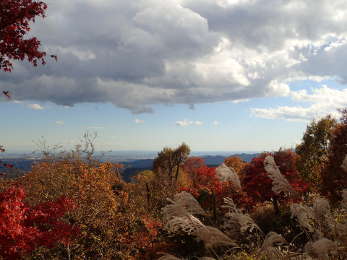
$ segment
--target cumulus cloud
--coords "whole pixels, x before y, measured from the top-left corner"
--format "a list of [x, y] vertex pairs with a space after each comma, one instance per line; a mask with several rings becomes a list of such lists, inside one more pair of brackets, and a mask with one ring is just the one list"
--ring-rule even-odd
[[144, 120], [138, 119], [137, 118], [134, 120], [135, 124], [143, 124], [144, 122]]
[[221, 125], [220, 124], [220, 122], [216, 120], [211, 123], [215, 126]]
[[203, 122], [198, 120], [196, 121], [192, 121], [185, 119], [184, 120], [176, 121], [176, 125], [182, 127], [184, 127], [194, 125], [199, 126], [203, 125]]
[[307, 90], [292, 91], [290, 95], [293, 101], [298, 101], [301, 103], [306, 103], [306, 106], [282, 106], [275, 108], [254, 108], [251, 110], [253, 114], [258, 117], [269, 119], [284, 119], [294, 121], [300, 120], [307, 121], [320, 118], [329, 114], [336, 118], [340, 117], [340, 113], [336, 110], [343, 108], [347, 106], [347, 89], [338, 90], [329, 87], [324, 84], [322, 87], [314, 89], [309, 94]]
[[310, 78], [332, 78], [346, 84], [347, 76], [344, 64], [347, 57], [347, 2], [343, 0], [330, 1], [326, 0], [295, 0], [289, 1], [267, 0], [156, 0], [144, 1], [104, 0], [100, 1], [86, 0], [46, 0], [49, 7], [47, 18], [34, 24], [32, 34], [38, 37], [47, 52], [59, 55], [58, 63], [50, 59], [45, 66], [34, 68], [26, 63], [16, 63], [13, 73], [0, 73], [0, 91], [10, 89], [14, 99], [21, 100], [49, 101], [65, 106], [88, 102], [103, 103], [111, 103], [116, 106], [128, 109], [135, 113], [152, 112], [154, 104], [192, 104], [225, 101], [237, 102], [261, 97], [290, 96], [289, 82]]
[[28, 104], [27, 107], [33, 110], [43, 110], [44, 108], [44, 107], [38, 104]]

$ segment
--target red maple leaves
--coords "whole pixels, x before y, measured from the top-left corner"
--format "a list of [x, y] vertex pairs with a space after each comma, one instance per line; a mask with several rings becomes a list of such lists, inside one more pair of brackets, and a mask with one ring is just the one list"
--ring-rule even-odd
[[63, 197], [54, 202], [46, 202], [33, 207], [28, 206], [23, 202], [25, 195], [23, 188], [12, 187], [0, 194], [0, 256], [6, 259], [17, 259], [38, 247], [43, 246], [50, 248], [54, 246], [59, 242], [65, 244], [69, 242], [77, 233], [78, 229], [60, 219], [69, 210], [74, 208], [73, 202], [67, 198]]
[[[253, 159], [248, 165], [243, 172], [244, 176], [242, 180], [242, 186], [244, 191], [256, 202], [261, 202], [270, 201], [274, 199], [280, 200], [284, 201], [289, 199], [284, 196], [275, 194], [272, 189], [272, 181], [267, 173], [264, 168], [264, 160], [267, 154], [265, 153], [258, 157]], [[276, 162], [280, 170], [282, 175], [287, 179], [294, 190], [301, 194], [308, 189], [308, 185], [300, 179], [299, 174], [296, 168], [297, 155], [290, 151], [279, 151], [273, 155]]]
[[40, 45], [40, 41], [35, 37], [28, 39], [24, 39], [25, 34], [30, 31], [29, 23], [34, 21], [37, 16], [45, 17], [45, 10], [47, 9], [47, 5], [42, 2], [38, 2], [31, 0], [2, 0], [0, 3], [0, 18], [1, 16], [0, 25], [0, 70], [7, 71], [12, 71], [12, 64], [11, 60], [22, 60], [26, 59], [35, 66], [40, 62], [45, 65], [44, 56], [45, 58], [46, 53], [39, 50]]

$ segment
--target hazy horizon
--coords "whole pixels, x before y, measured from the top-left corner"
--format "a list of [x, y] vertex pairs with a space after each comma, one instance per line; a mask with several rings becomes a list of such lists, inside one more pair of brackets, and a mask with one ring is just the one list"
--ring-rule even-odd
[[[121, 150], [123, 151], [117, 150], [119, 151], [97, 151], [94, 153], [94, 157], [99, 160], [108, 161], [120, 161], [118, 162], [124, 161], [135, 160], [150, 159], [154, 159], [157, 155], [159, 151], [133, 150], [134, 151], [126, 150]], [[256, 154], [264, 151], [191, 151], [190, 156], [196, 156], [200, 157], [207, 156], [219, 156], [226, 157], [231, 156], [237, 154]], [[37, 152], [35, 153], [28, 151], [7, 151], [7, 152], [0, 154], [0, 158], [5, 159], [32, 159], [36, 158], [37, 159], [41, 157], [41, 154]]]

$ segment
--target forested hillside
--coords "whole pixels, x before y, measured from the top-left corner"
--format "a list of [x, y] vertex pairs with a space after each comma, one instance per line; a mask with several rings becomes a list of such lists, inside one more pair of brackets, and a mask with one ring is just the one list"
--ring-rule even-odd
[[276, 259], [287, 257], [294, 259], [345, 259], [347, 255], [346, 240], [347, 208], [346, 157], [347, 151], [344, 144], [347, 131], [347, 110], [343, 110], [343, 117], [323, 129], [319, 126], [334, 119], [328, 117], [310, 123], [297, 150], [281, 149], [276, 152], [264, 152], [247, 162], [236, 156], [228, 157], [217, 167], [207, 166], [203, 158], [190, 156], [190, 148], [185, 144], [175, 148], [165, 147], [154, 160], [152, 169], [139, 172], [130, 184], [124, 181], [121, 172], [123, 165], [97, 161], [89, 157], [87, 161], [78, 151], [59, 157], [47, 154], [45, 160], [34, 165], [31, 171], [22, 177], [10, 179], [0, 178], [0, 218], [5, 225], [0, 229], [1, 255], [4, 259], [43, 257], [47, 259], [182, 259], [210, 257], [210, 259]]

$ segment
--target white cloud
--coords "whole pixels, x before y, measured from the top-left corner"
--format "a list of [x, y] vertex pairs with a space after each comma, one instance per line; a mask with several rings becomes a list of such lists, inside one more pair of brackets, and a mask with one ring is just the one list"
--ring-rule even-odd
[[88, 102], [95, 103], [111, 103], [116, 106], [128, 109], [135, 113], [152, 112], [153, 104], [192, 104], [225, 101], [238, 102], [255, 98], [285, 96], [290, 95], [289, 83], [300, 80], [311, 79], [319, 80], [328, 78], [347, 83], [347, 72], [344, 67], [347, 53], [347, 2], [343, 0], [294, 0], [288, 1], [266, 0], [174, 0], [164, 1], [154, 0], [148, 1], [138, 0], [126, 1], [120, 0], [86, 1], [46, 0], [49, 7], [46, 18], [33, 24], [32, 34], [40, 39], [46, 52], [58, 55], [58, 62], [49, 59], [47, 64], [34, 69], [26, 63], [16, 63], [12, 74], [0, 73], [0, 91], [10, 89], [16, 99], [21, 101], [38, 100], [34, 102], [48, 101], [65, 106]]
[[27, 107], [34, 110], [43, 110], [44, 108], [44, 107], [38, 104], [28, 104]]
[[178, 121], [176, 121], [176, 125], [178, 126], [185, 127], [191, 125], [191, 122], [193, 121], [189, 121], [185, 119], [184, 120]]
[[337, 109], [347, 107], [347, 88], [345, 89], [339, 90], [331, 88], [323, 84], [320, 88], [314, 89], [309, 94], [306, 90], [292, 91], [289, 96], [295, 101], [302, 103], [306, 103], [309, 105], [303, 106], [282, 106], [275, 108], [254, 108], [251, 110], [252, 114], [260, 118], [273, 119], [300, 120], [308, 121], [313, 119], [317, 119], [325, 116], [330, 113], [333, 117], [338, 118], [340, 114]]
[[134, 120], [135, 124], [143, 124], [144, 122], [144, 120], [138, 119], [137, 118]]
[[221, 125], [220, 124], [220, 122], [216, 120], [211, 123], [215, 126]]
[[184, 120], [176, 121], [176, 125], [178, 126], [185, 127], [192, 125], [200, 126], [203, 125], [203, 122], [198, 120], [196, 121], [192, 121], [185, 119]]
[[266, 119], [278, 119], [295, 120], [299, 121], [302, 120], [306, 121], [312, 118], [312, 112], [310, 108], [300, 107], [296, 107], [280, 106], [282, 107], [273, 108], [269, 108], [263, 109], [259, 108], [255, 108], [251, 110], [253, 115], [254, 114], [257, 118], [258, 117]]
[[282, 82], [280, 82], [276, 80], [272, 80], [269, 84], [267, 88], [267, 95], [272, 96], [286, 96], [290, 93], [290, 89], [288, 85]]
[[55, 121], [55, 124], [61, 126], [62, 126], [66, 123], [64, 121], [58, 120], [60, 121]]

